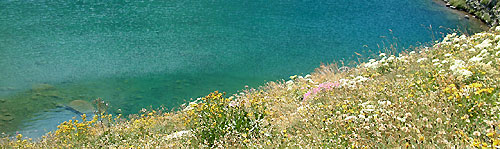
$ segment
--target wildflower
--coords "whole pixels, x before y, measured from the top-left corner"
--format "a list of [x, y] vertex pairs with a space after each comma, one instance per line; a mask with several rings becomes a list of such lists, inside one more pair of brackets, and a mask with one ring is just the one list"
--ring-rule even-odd
[[480, 136], [482, 134], [480, 132], [476, 131], [474, 131], [473, 134], [475, 136]]
[[385, 131], [386, 129], [387, 128], [383, 125], [382, 124], [379, 128], [380, 131]]
[[473, 58], [469, 59], [469, 62], [474, 62], [475, 63], [480, 62], [483, 58], [482, 57], [478, 55], [479, 56], [471, 57]]
[[422, 135], [419, 136], [419, 141], [424, 141], [425, 139], [426, 138]]
[[406, 123], [406, 119], [404, 118], [396, 117], [396, 119], [404, 123], [405, 121]]
[[450, 67], [451, 71], [456, 75], [467, 77], [471, 76], [472, 74], [472, 72], [468, 70], [465, 69], [465, 62], [461, 60], [455, 60], [453, 65], [451, 66]]
[[349, 116], [347, 117], [343, 120], [348, 121], [349, 121], [353, 119], [356, 119], [358, 117], [354, 116]]
[[378, 101], [379, 105], [388, 106], [392, 104], [390, 101], [386, 100], [382, 101], [379, 101], [379, 103]]
[[486, 136], [490, 137], [490, 138], [494, 136], [496, 133], [497, 132], [494, 131], [487, 133]]
[[356, 80], [356, 82], [363, 82], [368, 80], [368, 78], [362, 76], [358, 76], [353, 80]]
[[374, 59], [370, 59], [369, 62], [364, 64], [364, 65], [366, 68], [370, 68], [375, 69], [379, 67], [379, 62]]
[[427, 60], [427, 58], [421, 58], [417, 60], [417, 63], [419, 63], [423, 61]]
[[181, 137], [186, 135], [192, 132], [188, 130], [183, 130], [185, 131], [180, 131], [170, 134], [165, 138], [169, 139], [173, 139]]
[[482, 49], [487, 48], [493, 45], [490, 43], [492, 41], [489, 39], [487, 39], [485, 40], [480, 44], [476, 45], [475, 48]]
[[411, 113], [407, 113], [406, 112], [405, 117], [408, 118], [412, 117], [412, 114]]
[[309, 90], [308, 92], [304, 94], [303, 100], [304, 100], [308, 99], [311, 94], [311, 92]]
[[409, 128], [407, 127], [402, 127], [401, 130], [403, 130], [405, 132], [409, 132]]
[[387, 57], [387, 62], [392, 62], [395, 58], [394, 54], [393, 56], [392, 54], [388, 59]]
[[452, 56], [452, 54], [448, 53], [443, 56], [448, 57]]
[[384, 53], [380, 53], [379, 56], [381, 57], [385, 57], [387, 55]]

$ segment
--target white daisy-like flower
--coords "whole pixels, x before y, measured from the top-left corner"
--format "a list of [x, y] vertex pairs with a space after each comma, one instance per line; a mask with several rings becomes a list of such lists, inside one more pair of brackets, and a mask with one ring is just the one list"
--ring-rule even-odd
[[421, 58], [417, 60], [417, 63], [419, 63], [423, 61], [427, 60], [427, 58]]
[[388, 58], [387, 59], [388, 62], [392, 62], [395, 58], [395, 57], [396, 56], [392, 55]]
[[493, 45], [490, 43], [492, 41], [489, 39], [487, 39], [485, 40], [480, 44], [476, 45], [475, 48], [482, 49], [487, 48]]
[[471, 71], [467, 70], [465, 66], [465, 62], [461, 60], [455, 60], [453, 65], [451, 67], [450, 65], [450, 70], [456, 75], [463, 76], [467, 78], [467, 77], [472, 76], [473, 73]]
[[480, 60], [483, 60], [483, 57], [482, 57], [478, 55], [478, 56], [473, 57], [467, 61], [475, 63], [482, 61]]
[[374, 61], [372, 62], [366, 63], [365, 62], [364, 67], [368, 68], [375, 69], [379, 67], [379, 62], [378, 61]]
[[169, 139], [173, 139], [181, 137], [186, 135], [190, 133], [192, 131], [186, 130], [182, 131], [180, 131], [170, 134], [167, 136], [166, 137], [167, 141]]
[[379, 103], [378, 101], [379, 105], [388, 106], [392, 104], [390, 101], [386, 100], [382, 101], [379, 101]]
[[355, 116], [349, 116], [344, 119], [345, 121], [354, 120], [358, 117]]

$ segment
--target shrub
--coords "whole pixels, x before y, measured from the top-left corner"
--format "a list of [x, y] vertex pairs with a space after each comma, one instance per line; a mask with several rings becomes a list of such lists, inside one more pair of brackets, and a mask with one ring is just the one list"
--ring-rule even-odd
[[190, 143], [201, 144], [211, 147], [223, 144], [244, 144], [249, 143], [250, 140], [254, 138], [260, 138], [259, 133], [264, 126], [262, 122], [265, 116], [265, 107], [259, 106], [253, 101], [248, 101], [251, 103], [239, 102], [230, 98], [224, 98], [223, 94], [216, 91], [201, 99], [200, 103], [191, 103], [186, 112], [185, 122], [187, 126], [187, 128], [192, 130], [194, 138]]

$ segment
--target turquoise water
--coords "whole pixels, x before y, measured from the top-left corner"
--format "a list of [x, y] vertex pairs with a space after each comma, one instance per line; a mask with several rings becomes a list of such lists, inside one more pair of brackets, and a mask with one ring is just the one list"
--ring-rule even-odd
[[[54, 1], [18, 1], [2, 0], [0, 6], [0, 100], [1, 115], [6, 113], [14, 119], [0, 121], [0, 131], [52, 130], [57, 124], [50, 115], [55, 115], [53, 109], [77, 99], [91, 101], [99, 96], [110, 103], [112, 112], [120, 110], [125, 114], [135, 113], [145, 107], [157, 107], [161, 105], [171, 108], [178, 106], [191, 98], [196, 98], [217, 90], [233, 93], [248, 86], [257, 87], [267, 81], [282, 79], [294, 74], [311, 73], [318, 65], [338, 60], [355, 60], [354, 51], [367, 56], [377, 51], [380, 47], [397, 41], [399, 48], [430, 41], [448, 30], [444, 28], [465, 29], [472, 33], [481, 30], [481, 23], [467, 20], [460, 15], [429, 0], [336, 0], [318, 1], [296, 0], [263, 0], [245, 1], [235, 0], [201, 1], [178, 0], [118, 1], [83, 0], [66, 2]], [[49, 84], [55, 88], [38, 92], [31, 87], [38, 84]], [[43, 122], [43, 116], [49, 117], [53, 123]], [[428, 31], [427, 26], [433, 26], [433, 31]], [[66, 115], [58, 119], [68, 119]], [[32, 136], [41, 135], [33, 132]]]

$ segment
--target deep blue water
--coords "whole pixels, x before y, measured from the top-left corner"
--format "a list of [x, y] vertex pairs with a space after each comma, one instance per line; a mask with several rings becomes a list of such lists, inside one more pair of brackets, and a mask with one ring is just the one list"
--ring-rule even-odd
[[[310, 73], [322, 63], [327, 63], [340, 60], [355, 60], [354, 51], [367, 56], [378, 51], [380, 46], [396, 43], [401, 48], [428, 42], [446, 32], [446, 28], [468, 30], [472, 33], [480, 30], [480, 23], [464, 19], [458, 14], [429, 0], [331, 0], [321, 1], [299, 0], [260, 0], [244, 1], [236, 0], [200, 1], [180, 0], [118, 1], [82, 0], [65, 2], [36, 0], [28, 1], [0, 0], [0, 98], [7, 102], [0, 102], [1, 114], [8, 113], [15, 116], [14, 120], [0, 120], [0, 131], [25, 130], [50, 130], [55, 128], [54, 112], [50, 106], [39, 106], [40, 102], [51, 102], [55, 104], [66, 104], [75, 99], [90, 100], [100, 97], [109, 102], [113, 110], [121, 109], [124, 114], [135, 113], [144, 107], [164, 105], [169, 108], [177, 106], [192, 98], [200, 97], [216, 90], [234, 93], [245, 86], [256, 87], [267, 81], [282, 79], [294, 74]], [[30, 90], [33, 85], [46, 83], [56, 87], [49, 93], [57, 96], [54, 100], [32, 101], [24, 98], [34, 93]], [[28, 107], [43, 114], [19, 114], [18, 107]], [[53, 123], [43, 121], [43, 115], [49, 117]], [[432, 32], [425, 27], [433, 26]], [[59, 119], [68, 119], [67, 115]]]

